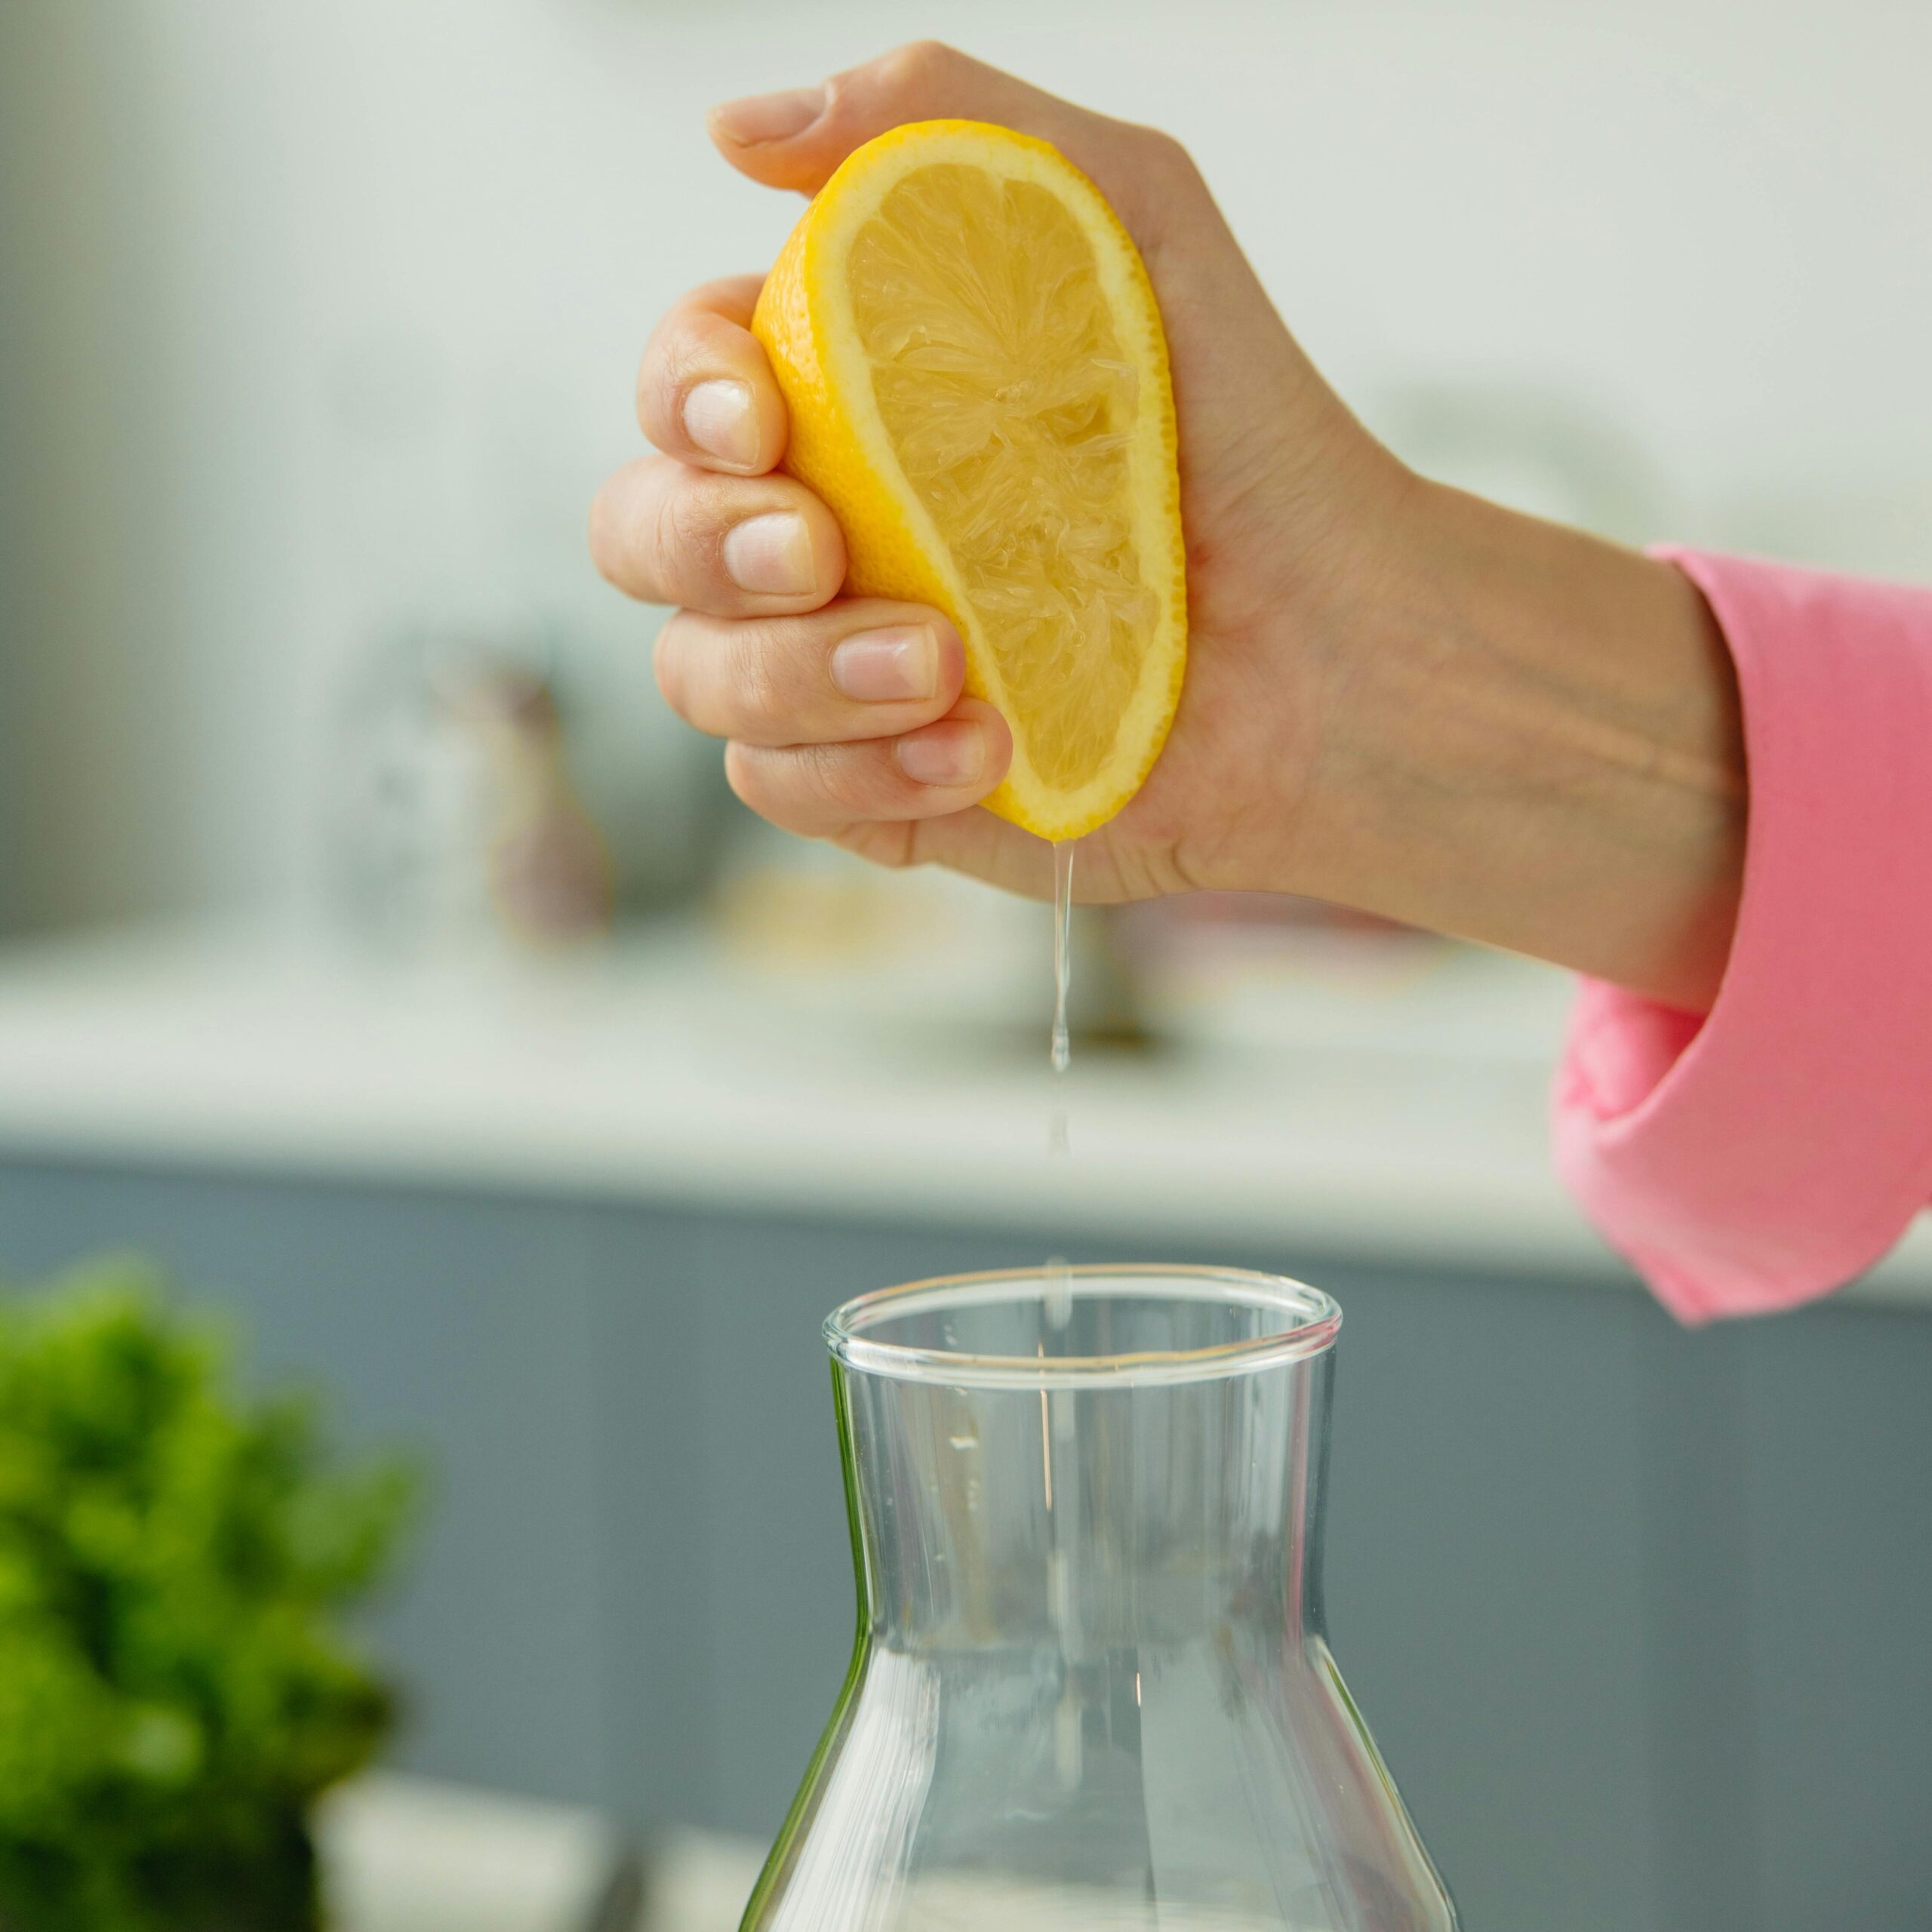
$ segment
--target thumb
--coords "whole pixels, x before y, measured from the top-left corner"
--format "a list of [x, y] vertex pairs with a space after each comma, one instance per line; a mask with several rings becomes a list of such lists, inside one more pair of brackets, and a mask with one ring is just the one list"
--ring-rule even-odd
[[[851, 152], [883, 132], [909, 122], [943, 118], [989, 122], [1048, 140], [1093, 179], [1143, 248], [1157, 247], [1177, 223], [1198, 217], [1208, 197], [1179, 145], [1164, 135], [1076, 107], [936, 42], [921, 42], [903, 46], [816, 86], [749, 97], [712, 109], [707, 123], [715, 144], [735, 168], [764, 184], [814, 194]], [[1192, 183], [1198, 198], [1175, 192]]]

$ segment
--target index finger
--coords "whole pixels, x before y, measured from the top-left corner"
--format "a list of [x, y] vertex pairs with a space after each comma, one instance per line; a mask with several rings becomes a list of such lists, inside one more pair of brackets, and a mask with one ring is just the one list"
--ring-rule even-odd
[[715, 144], [734, 168], [766, 185], [815, 194], [851, 152], [879, 134], [911, 121], [959, 118], [989, 122], [1048, 140], [1100, 187], [1143, 250], [1161, 240], [1164, 229], [1200, 224], [1204, 196], [1180, 146], [1165, 136], [1077, 106], [937, 42], [912, 42], [835, 75], [819, 85], [728, 102], [711, 109], [707, 123]]
[[775, 468], [783, 455], [789, 429], [788, 413], [764, 352], [749, 328], [763, 278], [749, 275], [717, 281], [692, 291], [669, 311], [654, 331], [642, 358], [637, 385], [638, 416], [645, 435], [659, 450], [696, 466], [735, 475], [759, 475]]

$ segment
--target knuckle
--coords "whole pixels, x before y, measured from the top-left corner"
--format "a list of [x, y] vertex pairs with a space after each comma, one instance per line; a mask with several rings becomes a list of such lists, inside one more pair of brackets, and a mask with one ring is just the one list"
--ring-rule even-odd
[[880, 817], [895, 817], [903, 794], [887, 774], [875, 747], [829, 744], [763, 749], [734, 739], [725, 749], [725, 773], [730, 787], [742, 802], [758, 814], [783, 826], [819, 833]]
[[694, 354], [691, 318], [682, 307], [675, 308], [660, 318], [648, 341], [638, 369], [635, 391], [638, 417], [646, 434], [656, 441], [663, 432], [676, 430], [680, 392], [688, 376]]
[[961, 57], [952, 48], [936, 39], [924, 38], [903, 44], [881, 57], [875, 70], [877, 78], [888, 90], [921, 94], [943, 82], [957, 68]]
[[804, 789], [829, 801], [845, 803], [852, 782], [851, 759], [844, 747], [835, 744], [820, 744], [800, 747], [795, 754]]
[[666, 491], [658, 497], [653, 519], [651, 547], [654, 562], [660, 571], [673, 570], [680, 552], [681, 514], [675, 492]]
[[1199, 180], [1198, 171], [1187, 148], [1179, 139], [1164, 130], [1149, 126], [1136, 126], [1132, 135], [1143, 165], [1156, 179], [1177, 186]]
[[872, 748], [831, 743], [801, 748], [798, 754], [806, 785], [811, 793], [844, 817], [870, 817], [879, 799]]
[[681, 380], [675, 352], [654, 339], [640, 364], [636, 381], [635, 401], [638, 423], [646, 436], [662, 448], [663, 438], [673, 429], [678, 421], [678, 391]]
[[703, 573], [712, 561], [719, 543], [708, 493], [687, 475], [669, 478], [657, 500], [653, 534], [654, 551], [661, 574], [672, 583], [685, 581]]
[[727, 675], [732, 709], [740, 715], [763, 727], [782, 721], [794, 708], [791, 681], [780, 663], [783, 654], [777, 639], [762, 627], [743, 626], [735, 633], [728, 657]]

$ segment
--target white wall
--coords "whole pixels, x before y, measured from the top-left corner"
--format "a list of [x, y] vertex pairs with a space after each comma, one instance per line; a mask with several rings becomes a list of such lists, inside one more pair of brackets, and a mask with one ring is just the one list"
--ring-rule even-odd
[[[324, 721], [346, 658], [405, 614], [472, 597], [539, 602], [620, 649], [647, 626], [595, 584], [582, 560], [581, 512], [597, 476], [635, 446], [627, 401], [633, 361], [656, 312], [689, 281], [768, 260], [795, 212], [713, 159], [699, 116], [714, 97], [809, 78], [914, 33], [936, 32], [1109, 111], [1168, 124], [1190, 143], [1297, 332], [1363, 413], [1417, 456], [1638, 536], [1671, 534], [1900, 573], [1932, 572], [1932, 229], [1923, 212], [1932, 177], [1932, 9], [1903, 0], [1567, 0], [1238, 5], [1231, 0], [987, 0], [918, 8], [862, 0], [50, 0], [30, 56], [69, 104], [38, 115], [39, 173], [11, 172], [15, 200], [60, 214], [26, 247], [60, 325], [32, 445], [50, 485], [5, 648], [33, 660], [45, 726], [11, 789], [30, 779], [51, 852], [38, 891], [50, 917], [140, 902], [299, 901], [310, 888]], [[96, 350], [60, 361], [75, 318], [93, 318]], [[1552, 436], [1589, 461], [1574, 478], [1549, 469]], [[77, 657], [90, 665], [91, 694], [58, 689]]]

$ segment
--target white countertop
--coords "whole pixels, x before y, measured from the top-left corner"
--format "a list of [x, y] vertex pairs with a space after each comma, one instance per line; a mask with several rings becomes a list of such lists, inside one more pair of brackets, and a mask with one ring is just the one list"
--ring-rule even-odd
[[[1366, 996], [1334, 974], [1269, 989], [1264, 1026], [1252, 998], [1183, 1025], [1189, 1044], [1146, 1057], [1083, 1056], [1064, 1084], [1072, 1156], [1048, 1156], [1057, 1085], [1031, 1044], [869, 998], [859, 985], [799, 989], [731, 965], [702, 934], [675, 929], [651, 943], [537, 964], [506, 958], [403, 968], [234, 935], [129, 935], [0, 952], [0, 1150], [38, 1158], [357, 1178], [900, 1220], [980, 1220], [1109, 1241], [1122, 1253], [1180, 1260], [1203, 1241], [1262, 1250], [1291, 1272], [1302, 1253], [1542, 1272], [1580, 1281], [1629, 1283], [1555, 1183], [1546, 1150], [1545, 1095], [1566, 989], [1541, 968], [1457, 952]], [[1918, 1236], [1853, 1294], [1932, 1303], [1932, 1241]]]

